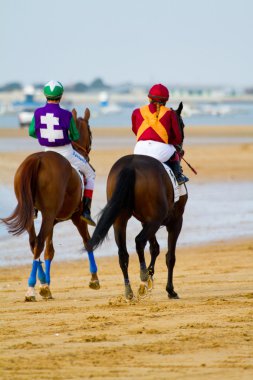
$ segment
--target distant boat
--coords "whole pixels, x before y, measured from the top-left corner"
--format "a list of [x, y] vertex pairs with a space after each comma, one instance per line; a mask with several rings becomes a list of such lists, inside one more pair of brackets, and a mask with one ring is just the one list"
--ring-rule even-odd
[[220, 105], [212, 105], [208, 104], [203, 106], [203, 113], [206, 114], [213, 116], [221, 116], [229, 114], [231, 114], [234, 112], [232, 107], [228, 105], [218, 104]]
[[[45, 105], [45, 101], [43, 102], [38, 102], [34, 100], [35, 91], [33, 87], [34, 86], [28, 86], [24, 88], [25, 101], [17, 101], [12, 103], [13, 108], [17, 111], [19, 111], [18, 114], [18, 118], [20, 127], [24, 127], [29, 126], [32, 120], [34, 113], [34, 112], [37, 108], [42, 107]], [[72, 103], [68, 101], [69, 102], [61, 103], [61, 104], [63, 108], [67, 108], [68, 109], [71, 107]]]
[[18, 113], [18, 118], [20, 127], [25, 127], [29, 126], [32, 120], [34, 114], [34, 110], [27, 108], [29, 109], [25, 109]]
[[26, 86], [24, 89], [24, 95], [25, 99], [22, 101], [16, 101], [12, 103], [12, 106], [15, 111], [18, 112], [18, 118], [20, 127], [24, 127], [29, 126], [29, 125], [32, 120], [33, 115], [36, 108], [40, 107], [44, 104], [43, 103], [35, 101], [34, 98], [35, 94], [35, 90], [33, 86]]
[[195, 107], [197, 106], [193, 107], [192, 105], [185, 103], [184, 102], [183, 113], [183, 117], [189, 117], [193, 116], [198, 115], [201, 113], [199, 108]]
[[99, 94], [99, 112], [102, 114], [107, 115], [105, 114], [119, 113], [122, 111], [122, 107], [115, 103], [110, 103], [109, 100], [109, 96], [107, 92], [104, 91]]
[[17, 111], [21, 111], [24, 109], [30, 109], [34, 110], [34, 109], [39, 107], [43, 105], [43, 103], [42, 102], [38, 102], [34, 100], [35, 91], [33, 86], [28, 86], [24, 88], [24, 93], [25, 99], [22, 101], [14, 101], [12, 104], [13, 109]]

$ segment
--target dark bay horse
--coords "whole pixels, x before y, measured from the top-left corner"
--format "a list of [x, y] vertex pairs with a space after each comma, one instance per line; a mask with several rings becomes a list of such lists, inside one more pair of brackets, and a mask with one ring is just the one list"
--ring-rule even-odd
[[[80, 218], [82, 210], [82, 193], [80, 176], [67, 159], [55, 152], [51, 151], [40, 152], [29, 155], [18, 168], [14, 178], [14, 188], [18, 204], [12, 214], [8, 217], [0, 220], [7, 225], [8, 231], [14, 235], [19, 235], [25, 231], [29, 233], [29, 241], [34, 260], [31, 273], [28, 282], [29, 287], [26, 296], [27, 301], [35, 301], [35, 293], [34, 289], [36, 282], [37, 273], [41, 283], [40, 294], [43, 298], [52, 298], [50, 287], [50, 266], [54, 256], [53, 235], [53, 228], [58, 222], [71, 219], [74, 224], [77, 228], [83, 240], [85, 246], [90, 237], [86, 222]], [[75, 110], [72, 111], [76, 124], [80, 134], [80, 138], [77, 142], [73, 142], [74, 148], [87, 159], [91, 148], [92, 136], [89, 125], [90, 111], [86, 108], [83, 118], [77, 118], [77, 114]], [[97, 268], [92, 250], [88, 254], [90, 264], [91, 280], [89, 286], [94, 289], [99, 289], [99, 283], [97, 273]], [[34, 224], [34, 208], [40, 211], [42, 215], [42, 221], [39, 233], [36, 235]], [[45, 264], [45, 273], [43, 268], [42, 263], [39, 259], [46, 242], [44, 254]]]
[[[160, 250], [155, 234], [161, 226], [166, 226], [168, 234], [168, 250], [166, 256], [166, 262], [168, 270], [168, 276], [166, 289], [169, 298], [178, 298], [178, 294], [174, 291], [173, 280], [173, 271], [176, 259], [175, 257], [176, 243], [182, 227], [184, 210], [187, 199], [187, 192], [185, 187], [184, 195], [180, 196], [179, 200], [174, 203], [174, 192], [172, 183], [163, 165], [157, 160], [151, 157], [142, 155], [128, 155], [119, 159], [112, 167], [108, 176], [107, 185], [107, 197], [108, 203], [102, 211], [98, 222], [91, 239], [87, 245], [90, 249], [94, 249], [102, 243], [113, 224], [115, 240], [118, 247], [119, 263], [124, 277], [125, 285], [125, 293], [126, 299], [131, 300], [133, 296], [128, 274], [129, 255], [127, 250], [126, 241], [126, 231], [128, 220], [133, 216], [139, 220], [142, 224], [142, 229], [135, 239], [137, 252], [140, 265], [140, 274], [141, 284], [139, 288], [139, 297], [145, 296], [150, 285], [149, 279], [153, 277], [155, 268], [155, 262]], [[145, 245], [148, 241], [150, 245], [151, 261], [147, 269], [144, 254]], [[183, 129], [183, 122], [180, 115], [182, 110], [182, 105], [181, 103], [177, 111], [178, 118]]]

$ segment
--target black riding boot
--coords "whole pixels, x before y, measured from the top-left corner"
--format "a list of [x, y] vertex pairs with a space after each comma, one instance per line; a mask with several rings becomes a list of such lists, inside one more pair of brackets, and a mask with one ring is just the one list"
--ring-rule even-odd
[[171, 168], [174, 174], [179, 185], [180, 185], [190, 180], [189, 179], [189, 178], [184, 175], [182, 169], [182, 168], [179, 161], [170, 161], [170, 160], [166, 162]]
[[83, 200], [83, 211], [81, 217], [86, 223], [92, 226], [96, 226], [96, 223], [92, 220], [90, 212], [91, 204], [91, 199], [86, 197], [84, 197]]

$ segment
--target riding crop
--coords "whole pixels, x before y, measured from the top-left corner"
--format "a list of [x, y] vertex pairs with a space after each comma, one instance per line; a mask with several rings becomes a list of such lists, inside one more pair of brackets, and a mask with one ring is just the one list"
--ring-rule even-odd
[[182, 157], [181, 158], [188, 166], [194, 173], [195, 174], [197, 175], [197, 171]]

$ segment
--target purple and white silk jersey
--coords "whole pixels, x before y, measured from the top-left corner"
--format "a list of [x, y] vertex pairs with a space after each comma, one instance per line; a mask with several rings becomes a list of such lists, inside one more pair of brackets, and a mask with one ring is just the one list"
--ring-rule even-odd
[[51, 103], [47, 103], [44, 107], [37, 109], [34, 114], [36, 135], [39, 141], [40, 145], [44, 146], [53, 147], [66, 145], [71, 143], [69, 136], [69, 130], [72, 114], [70, 111], [62, 109], [58, 104]]

